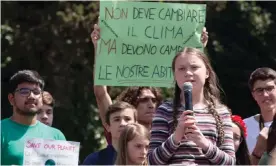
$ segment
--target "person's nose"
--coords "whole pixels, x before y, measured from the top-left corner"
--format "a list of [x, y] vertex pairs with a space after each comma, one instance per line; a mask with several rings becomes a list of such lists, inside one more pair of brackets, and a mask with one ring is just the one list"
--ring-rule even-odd
[[48, 117], [47, 113], [43, 113], [42, 115], [42, 119], [47, 120], [48, 118]]
[[122, 119], [121, 122], [120, 126], [126, 126], [128, 124], [126, 120]]
[[154, 108], [155, 104], [152, 100], [153, 99], [149, 99], [148, 104], [148, 108]]
[[35, 99], [35, 94], [31, 91], [28, 97], [29, 99], [32, 98], [30, 99]]
[[188, 68], [189, 69], [186, 69], [185, 73], [185, 77], [188, 77], [193, 75], [193, 74], [192, 70]]

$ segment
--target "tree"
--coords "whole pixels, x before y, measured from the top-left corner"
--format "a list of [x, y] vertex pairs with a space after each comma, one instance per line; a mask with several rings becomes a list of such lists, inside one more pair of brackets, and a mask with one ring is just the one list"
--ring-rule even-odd
[[62, 130], [68, 140], [81, 142], [82, 146], [80, 156], [80, 161], [88, 154], [98, 149], [103, 142], [102, 134], [103, 130], [100, 123], [95, 105], [95, 100], [92, 89], [93, 88], [92, 69], [93, 65], [93, 47], [90, 38], [91, 27], [98, 17], [98, 2], [2, 2], [2, 20], [1, 27], [2, 31], [1, 35], [2, 39], [2, 59], [1, 63], [2, 73], [2, 98], [3, 104], [2, 109], [3, 110], [2, 118], [12, 115], [9, 106], [7, 99], [7, 92], [8, 80], [12, 74], [21, 69], [32, 69], [36, 70], [43, 76], [46, 81], [46, 90], [52, 93], [57, 101], [57, 106], [54, 113], [54, 126]]
[[[3, 1], [2, 6], [1, 35], [2, 47], [1, 64], [2, 74], [1, 78], [2, 98], [2, 119], [12, 114], [7, 98], [8, 79], [17, 71], [23, 69], [35, 69], [46, 79], [46, 90], [53, 94], [57, 102], [55, 113], [54, 126], [62, 130], [68, 140], [81, 142], [80, 162], [90, 153], [98, 150], [104, 142], [102, 125], [99, 119], [92, 88], [93, 84], [92, 72], [94, 51], [90, 37], [93, 25], [97, 20], [99, 12], [99, 2], [74, 1], [70, 2], [27, 2]], [[232, 109], [234, 114], [238, 114], [246, 117], [254, 114], [259, 110], [252, 98], [247, 85], [247, 81], [251, 72], [258, 67], [265, 66], [276, 69], [275, 31], [276, 27], [275, 3], [269, 2], [228, 2], [207, 2], [207, 19], [206, 26], [209, 33], [209, 40], [206, 51], [211, 60], [225, 93], [224, 101]], [[110, 87], [110, 92], [113, 99], [126, 87]], [[162, 88], [165, 98], [172, 98], [172, 89]]]
[[276, 69], [276, 63], [275, 48], [272, 46], [275, 41], [272, 37], [275, 32], [272, 27], [275, 29], [275, 12], [270, 8], [276, 4], [260, 2], [258, 3], [251, 1], [253, 2], [212, 2], [208, 3], [208, 15], [206, 23], [210, 38], [207, 48], [208, 50], [208, 54], [211, 58], [216, 72], [220, 80], [222, 86], [225, 91], [225, 101], [232, 110], [234, 114], [238, 114], [247, 117], [259, 112], [258, 108], [251, 96], [247, 83], [250, 75], [256, 68], [265, 66]]

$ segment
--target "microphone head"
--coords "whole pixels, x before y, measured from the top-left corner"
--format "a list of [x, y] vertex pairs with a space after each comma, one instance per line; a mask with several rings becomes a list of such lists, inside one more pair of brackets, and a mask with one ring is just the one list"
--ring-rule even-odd
[[188, 91], [192, 90], [192, 89], [193, 86], [191, 82], [185, 82], [183, 86], [183, 90], [186, 91]]

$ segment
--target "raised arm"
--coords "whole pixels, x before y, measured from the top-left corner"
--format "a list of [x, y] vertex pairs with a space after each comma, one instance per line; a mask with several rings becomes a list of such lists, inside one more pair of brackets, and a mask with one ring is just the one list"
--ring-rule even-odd
[[[107, 91], [107, 87], [106, 86], [98, 85], [94, 85], [94, 92], [96, 99], [97, 104], [99, 111], [100, 117], [103, 124], [105, 127], [105, 114], [107, 109], [112, 103], [111, 97], [110, 96]], [[95, 80], [95, 70], [97, 51], [97, 42], [100, 38], [100, 29], [98, 25], [96, 24], [95, 23], [93, 32], [91, 34], [91, 38], [94, 45], [94, 67], [93, 76]]]

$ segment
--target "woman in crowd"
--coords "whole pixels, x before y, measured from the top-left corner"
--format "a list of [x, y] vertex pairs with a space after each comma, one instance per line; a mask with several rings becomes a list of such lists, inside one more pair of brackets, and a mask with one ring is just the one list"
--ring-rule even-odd
[[150, 134], [147, 128], [146, 129], [143, 125], [136, 123], [132, 124], [130, 124], [125, 127], [120, 136], [118, 149], [118, 153], [116, 163], [116, 165], [147, 165], [147, 161], [146, 157], [148, 150], [150, 135]]
[[[231, 116], [228, 108], [221, 103], [220, 98], [220, 94], [217, 77], [206, 55], [199, 50], [194, 48], [185, 48], [175, 56], [172, 63], [172, 68], [174, 76], [176, 82], [173, 102], [166, 102], [159, 106], [153, 119], [150, 142], [148, 157], [149, 165], [176, 164], [201, 164], [208, 165], [212, 164], [219, 165], [231, 165], [235, 164], [235, 156]], [[191, 82], [193, 87], [192, 92], [193, 110], [185, 110], [183, 90], [181, 90], [185, 82]]]
[[246, 141], [247, 131], [246, 125], [245, 124], [241, 117], [236, 115], [232, 115], [231, 117], [233, 124], [232, 123], [234, 145], [236, 154], [236, 165], [251, 165], [250, 156]]

